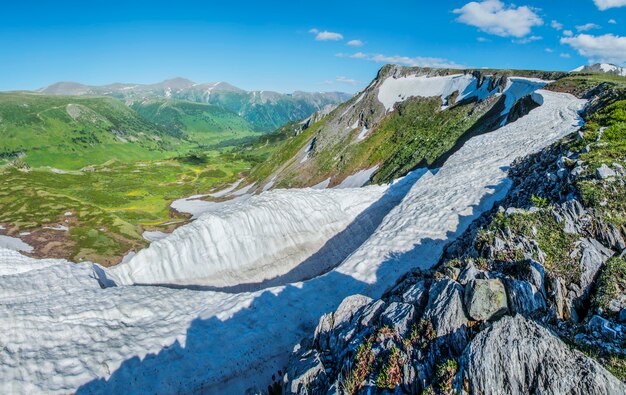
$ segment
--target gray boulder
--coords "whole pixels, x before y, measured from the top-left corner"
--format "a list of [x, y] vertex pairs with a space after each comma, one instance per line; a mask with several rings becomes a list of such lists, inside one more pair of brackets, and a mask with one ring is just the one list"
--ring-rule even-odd
[[410, 303], [418, 306], [422, 304], [428, 292], [425, 281], [421, 280], [423, 281], [419, 281], [411, 286], [404, 292], [402, 296], [402, 300], [406, 303]]
[[290, 358], [288, 368], [284, 378], [285, 386], [285, 392], [291, 394], [307, 395], [312, 394], [325, 394], [324, 390], [328, 385], [328, 380], [327, 375], [319, 354], [316, 350], [308, 350], [303, 348], [298, 344]]
[[532, 284], [525, 281], [509, 279], [505, 279], [504, 282], [507, 293], [509, 308], [512, 314], [520, 313], [518, 314], [530, 315], [538, 311], [542, 311], [546, 309], [546, 304], [542, 293]]
[[585, 238], [580, 240], [581, 255], [580, 260], [581, 269], [582, 269], [580, 286], [581, 286], [582, 295], [586, 295], [589, 293], [591, 286], [595, 280], [600, 269], [607, 260], [614, 255], [614, 252], [606, 248], [595, 239]]
[[603, 180], [611, 178], [617, 176], [616, 172], [609, 167], [605, 164], [602, 164], [596, 171], [596, 177]]
[[467, 331], [466, 331], [468, 320], [463, 307], [463, 289], [460, 284], [448, 278], [444, 278], [433, 283], [429, 292], [429, 300], [426, 308], [424, 314], [425, 319], [430, 320], [435, 330], [438, 342], [449, 345], [455, 352], [460, 353], [464, 348], [467, 343]]
[[335, 312], [328, 313], [322, 316], [315, 330], [314, 339], [320, 350], [325, 350], [341, 348], [349, 342], [357, 327], [351, 323], [355, 318], [356, 313], [365, 306], [372, 302], [371, 298], [361, 295], [353, 295], [344, 299]]
[[498, 394], [560, 394], [589, 395], [593, 394], [614, 395], [626, 393], [626, 385], [606, 370], [599, 364], [578, 351], [572, 350], [563, 342], [546, 329], [520, 315], [514, 317], [506, 316], [489, 328], [477, 335], [465, 350], [460, 362], [460, 369], [455, 381], [459, 390], [463, 385], [470, 393], [487, 395]]
[[360, 318], [359, 325], [362, 327], [367, 327], [374, 324], [375, 322], [380, 316], [384, 310], [385, 302], [379, 299], [372, 303], [366, 306], [361, 313]]
[[462, 269], [459, 275], [458, 280], [462, 285], [466, 285], [470, 281], [476, 279], [483, 279], [488, 278], [487, 273], [481, 270], [477, 269], [473, 262], [468, 262], [466, 266]]
[[508, 308], [506, 292], [504, 285], [500, 279], [477, 279], [469, 282], [465, 288], [465, 293], [464, 297], [466, 309], [469, 315], [473, 320], [480, 321], [485, 321], [495, 319], [500, 317], [508, 312]]

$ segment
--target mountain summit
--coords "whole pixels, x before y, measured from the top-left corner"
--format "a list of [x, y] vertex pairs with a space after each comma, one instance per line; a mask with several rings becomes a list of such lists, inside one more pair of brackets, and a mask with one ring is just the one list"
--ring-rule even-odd
[[577, 72], [600, 73], [611, 74], [621, 76], [626, 76], [626, 68], [618, 66], [613, 64], [605, 63], [595, 63], [597, 64], [581, 66], [571, 71], [573, 72]]

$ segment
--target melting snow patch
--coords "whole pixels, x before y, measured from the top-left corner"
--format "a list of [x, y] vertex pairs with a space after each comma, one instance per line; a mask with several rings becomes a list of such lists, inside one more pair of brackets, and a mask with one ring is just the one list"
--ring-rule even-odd
[[48, 229], [60, 231], [67, 231], [70, 229], [66, 226], [61, 224], [59, 224], [55, 226], [45, 226], [42, 228], [47, 229]]
[[505, 107], [501, 114], [502, 115], [508, 114], [516, 102], [525, 96], [531, 94], [550, 82], [535, 78], [509, 77], [505, 89], [503, 93], [505, 97]]
[[352, 188], [357, 188], [361, 187], [366, 184], [370, 180], [371, 176], [375, 173], [379, 166], [377, 165], [369, 169], [362, 170], [354, 174], [347, 177], [338, 185], [333, 188], [337, 189]]
[[170, 234], [159, 231], [144, 231], [142, 235], [143, 238], [148, 241], [153, 242], [166, 238]]
[[317, 190], [321, 189], [325, 189], [330, 185], [331, 179], [332, 178], [327, 178], [327, 179], [311, 187], [311, 189], [315, 189]]
[[357, 141], [361, 141], [365, 139], [369, 131], [370, 130], [365, 127], [363, 127], [361, 131], [357, 137]]
[[33, 251], [34, 248], [20, 239], [18, 238], [2, 235], [0, 235], [0, 247], [16, 251], [20, 251], [29, 253]]
[[229, 194], [237, 188], [241, 183], [244, 179], [242, 178], [232, 184], [228, 187], [219, 191], [209, 194], [209, 196], [217, 198], [223, 197]]
[[391, 111], [396, 103], [401, 102], [410, 97], [441, 97], [443, 103], [448, 96], [455, 92], [459, 92], [459, 100], [472, 96], [478, 96], [482, 98], [489, 96], [487, 89], [489, 84], [487, 79], [478, 90], [478, 81], [474, 76], [465, 74], [459, 74], [447, 76], [410, 76], [398, 78], [389, 77], [379, 86], [378, 99], [385, 107], [387, 111]]

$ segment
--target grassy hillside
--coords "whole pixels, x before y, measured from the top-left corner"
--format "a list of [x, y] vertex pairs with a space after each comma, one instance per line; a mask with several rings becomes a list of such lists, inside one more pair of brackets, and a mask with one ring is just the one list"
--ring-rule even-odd
[[108, 265], [116, 263], [130, 250], [144, 247], [147, 243], [141, 235], [144, 230], [159, 230], [168, 231], [187, 221], [186, 217], [170, 210], [169, 205], [175, 199], [205, 192], [237, 179], [240, 173], [250, 167], [248, 162], [230, 154], [213, 153], [209, 155], [195, 156], [193, 161], [186, 158], [147, 162], [125, 163], [117, 162], [102, 166], [96, 166], [90, 172], [75, 172], [60, 174], [43, 168], [26, 172], [10, 167], [0, 168], [0, 183], [4, 186], [0, 192], [0, 233], [20, 238], [35, 247], [34, 256], [67, 258], [76, 261], [85, 259]]
[[156, 229], [169, 231], [188, 220], [185, 216], [170, 211], [169, 204], [176, 199], [209, 191], [213, 188], [233, 181], [250, 168], [254, 155], [245, 156], [214, 148], [220, 146], [228, 146], [259, 136], [244, 119], [231, 112], [211, 105], [164, 100], [130, 108], [117, 99], [105, 97], [50, 96], [28, 93], [2, 93], [0, 97], [0, 183], [4, 186], [0, 194], [0, 234], [18, 237], [34, 247], [34, 256], [67, 258], [76, 261], [85, 259], [108, 265], [116, 263], [129, 251], [144, 247], [147, 243], [142, 236], [143, 230]]
[[[331, 177], [341, 179], [358, 171], [376, 165], [380, 166], [374, 177], [374, 182], [385, 182], [401, 176], [417, 166], [431, 166], [438, 159], [454, 147], [456, 142], [465, 134], [480, 129], [488, 129], [493, 121], [487, 114], [495, 102], [489, 101], [483, 103], [469, 102], [453, 106], [444, 111], [440, 111], [441, 98], [411, 98], [400, 104], [397, 110], [385, 118], [378, 127], [369, 132], [369, 136], [362, 141], [353, 142], [362, 129], [355, 129], [344, 140], [315, 151], [312, 157], [313, 165], [307, 168], [307, 175], [298, 170], [285, 175], [279, 186], [286, 187], [297, 187], [304, 180], [310, 185]], [[251, 173], [251, 179], [262, 180], [287, 163], [320, 131], [324, 129], [328, 116], [300, 133], [289, 136], [283, 133], [276, 136], [286, 139], [277, 144], [266, 160], [255, 167]], [[343, 111], [341, 107], [336, 111]]]
[[213, 105], [183, 101], [160, 99], [133, 103], [130, 107], [143, 117], [171, 133], [183, 136], [192, 141], [204, 146], [211, 146], [218, 145], [226, 141], [235, 141], [258, 136], [260, 135], [253, 131], [253, 126], [247, 121], [234, 112]]
[[99, 98], [43, 95], [26, 93], [0, 93], [0, 158], [6, 161], [19, 157], [31, 166], [50, 166], [65, 169], [78, 169], [87, 165], [104, 163], [112, 159], [126, 162], [164, 158], [182, 152], [184, 145], [179, 139], [180, 134], [174, 130], [170, 133], [139, 116], [119, 101], [111, 98]]

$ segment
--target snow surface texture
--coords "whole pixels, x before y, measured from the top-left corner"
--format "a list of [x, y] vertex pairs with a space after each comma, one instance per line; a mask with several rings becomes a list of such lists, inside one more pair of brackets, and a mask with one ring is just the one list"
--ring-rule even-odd
[[[60, 261], [36, 261], [13, 252], [0, 252], [0, 329], [2, 334], [0, 353], [0, 393], [77, 393], [242, 393], [253, 385], [265, 389], [272, 373], [284, 366], [293, 345], [312, 330], [322, 314], [335, 309], [346, 296], [359, 293], [377, 298], [411, 267], [429, 267], [437, 262], [446, 244], [464, 231], [475, 218], [504, 196], [511, 184], [506, 178], [506, 169], [515, 158], [534, 152], [577, 129], [580, 121], [577, 112], [584, 103], [567, 94], [539, 91], [544, 103], [524, 117], [493, 132], [472, 138], [435, 173], [413, 173], [387, 189], [380, 199], [358, 217], [366, 217], [373, 229], [366, 240], [332, 270], [310, 280], [265, 288], [257, 291], [236, 293], [151, 286], [124, 286], [101, 288], [96, 278], [104, 270], [88, 264], [70, 264]], [[248, 211], [250, 223], [265, 218], [269, 205], [262, 200], [250, 199]], [[165, 255], [149, 264], [165, 268], [170, 257]], [[354, 195], [381, 193], [369, 187], [352, 191]], [[303, 210], [304, 204], [293, 203], [277, 210]], [[180, 255], [193, 253], [185, 251], [193, 242], [179, 246]], [[167, 253], [166, 239], [156, 243]], [[246, 262], [247, 248], [242, 248], [242, 262]], [[132, 260], [137, 265], [145, 263], [142, 259]], [[258, 222], [259, 226], [272, 227], [268, 223]], [[301, 211], [302, 219], [310, 213]], [[300, 199], [295, 190], [291, 196]], [[269, 196], [281, 197], [280, 192]]]
[[[244, 203], [232, 204], [218, 211], [208, 212], [192, 223], [176, 230], [171, 236], [154, 241], [150, 247], [141, 251], [127, 263], [118, 265], [107, 271], [108, 277], [119, 285], [142, 284], [180, 284], [209, 286], [222, 288], [245, 284], [261, 283], [289, 273], [291, 282], [316, 276], [338, 263], [332, 256], [344, 257], [340, 252], [330, 251], [313, 264], [300, 265], [328, 242], [332, 237], [345, 230], [367, 208], [379, 200], [387, 188], [375, 185], [357, 193], [353, 190], [276, 190], [252, 197]], [[357, 235], [374, 231], [366, 225], [348, 230], [356, 234], [345, 239], [364, 239]], [[334, 247], [340, 249], [350, 247], [349, 242]]]

